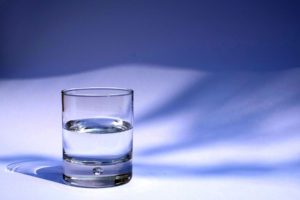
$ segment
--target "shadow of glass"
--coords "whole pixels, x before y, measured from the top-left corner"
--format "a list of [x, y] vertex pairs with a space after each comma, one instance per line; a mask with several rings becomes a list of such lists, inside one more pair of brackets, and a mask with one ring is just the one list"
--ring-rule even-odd
[[46, 180], [51, 181], [62, 184], [65, 184], [62, 177], [62, 173], [63, 173], [61, 161], [52, 158], [33, 155], [28, 155], [24, 156], [14, 156], [0, 157], [0, 162], [5, 163], [10, 163], [6, 165], [6, 169], [10, 172], [23, 174], [39, 178]]
[[36, 171], [36, 177], [51, 181], [63, 184], [65, 184], [62, 177], [62, 166], [55, 166], [51, 167], [48, 167], [42, 168]]

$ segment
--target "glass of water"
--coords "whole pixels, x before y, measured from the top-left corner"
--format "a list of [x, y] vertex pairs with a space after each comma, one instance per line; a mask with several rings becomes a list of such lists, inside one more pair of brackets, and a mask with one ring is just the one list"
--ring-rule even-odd
[[120, 185], [129, 182], [132, 176], [132, 162], [133, 118], [133, 90], [129, 89], [113, 88], [80, 88], [76, 89], [68, 89], [62, 91], [62, 110], [63, 142], [63, 177], [66, 183], [77, 186], [86, 187], [107, 187]]

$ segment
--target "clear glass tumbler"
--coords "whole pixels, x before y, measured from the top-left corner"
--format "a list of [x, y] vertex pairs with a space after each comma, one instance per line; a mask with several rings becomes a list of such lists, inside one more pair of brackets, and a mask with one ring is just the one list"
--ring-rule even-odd
[[129, 182], [132, 176], [132, 161], [133, 119], [133, 90], [129, 89], [113, 88], [79, 88], [77, 89], [68, 89], [62, 91], [62, 110], [63, 142], [63, 179], [69, 184], [84, 187], [107, 187], [119, 185]]

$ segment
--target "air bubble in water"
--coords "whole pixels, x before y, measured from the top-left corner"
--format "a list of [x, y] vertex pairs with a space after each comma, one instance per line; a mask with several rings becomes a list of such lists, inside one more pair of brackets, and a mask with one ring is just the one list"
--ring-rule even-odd
[[94, 175], [101, 175], [103, 173], [103, 169], [99, 167], [95, 167], [97, 168], [93, 168], [93, 171]]

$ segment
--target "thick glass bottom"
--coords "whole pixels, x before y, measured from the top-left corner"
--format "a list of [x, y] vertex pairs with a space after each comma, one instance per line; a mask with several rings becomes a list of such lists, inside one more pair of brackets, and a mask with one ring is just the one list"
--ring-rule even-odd
[[83, 187], [110, 187], [124, 184], [130, 181], [132, 174], [132, 163], [131, 158], [129, 153], [123, 157], [116, 160], [110, 160], [110, 162], [102, 159], [100, 160], [85, 158], [76, 158], [64, 155], [63, 166], [63, 177], [66, 182], [71, 185]]
[[63, 174], [63, 178], [66, 183], [75, 186], [92, 188], [111, 187], [121, 185], [127, 183], [131, 180], [132, 174], [133, 173], [126, 173], [128, 174], [123, 174], [112, 176], [96, 177], [92, 178], [90, 177], [86, 178], [82, 177], [79, 178], [66, 176], [67, 175]]

